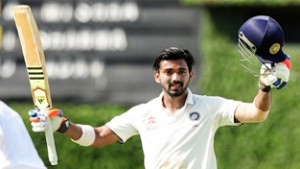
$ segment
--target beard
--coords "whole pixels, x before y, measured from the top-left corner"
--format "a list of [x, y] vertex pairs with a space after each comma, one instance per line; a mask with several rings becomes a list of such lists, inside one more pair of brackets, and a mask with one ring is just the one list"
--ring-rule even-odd
[[185, 87], [184, 84], [185, 83], [181, 82], [177, 81], [179, 82], [173, 82], [168, 85], [168, 89], [166, 90], [165, 90], [170, 96], [174, 97], [178, 97], [185, 93], [185, 92], [187, 88], [187, 84]]

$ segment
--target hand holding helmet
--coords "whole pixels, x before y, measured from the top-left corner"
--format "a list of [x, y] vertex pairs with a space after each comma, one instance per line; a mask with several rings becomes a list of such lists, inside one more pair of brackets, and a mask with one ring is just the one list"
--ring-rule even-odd
[[288, 83], [289, 79], [291, 64], [289, 57], [286, 54], [286, 59], [285, 61], [274, 64], [270, 64], [268, 63], [264, 64], [261, 66], [259, 84], [259, 88], [264, 91], [265, 91], [271, 88], [275, 88], [280, 89], [284, 87]]
[[[291, 63], [289, 55], [285, 54], [282, 49], [284, 42], [284, 33], [281, 27], [276, 20], [268, 16], [261, 16], [256, 16], [249, 19], [242, 25], [238, 32], [239, 38], [238, 47], [239, 45], [239, 51], [243, 59], [241, 60], [247, 62], [251, 65], [258, 64], [253, 62], [253, 60], [259, 60], [260, 64], [260, 73], [259, 88], [263, 90], [268, 92], [272, 88], [282, 89], [288, 82], [290, 73]], [[243, 64], [242, 64], [245, 69], [250, 72], [258, 72], [252, 70]]]

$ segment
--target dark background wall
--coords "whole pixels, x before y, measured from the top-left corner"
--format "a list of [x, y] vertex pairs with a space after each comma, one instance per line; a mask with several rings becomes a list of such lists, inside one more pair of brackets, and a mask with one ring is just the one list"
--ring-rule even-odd
[[[50, 87], [53, 99], [57, 101], [133, 103], [145, 101], [158, 95], [161, 90], [154, 81], [152, 73], [152, 64], [155, 57], [165, 48], [173, 46], [189, 49], [197, 59], [199, 55], [198, 47], [199, 17], [199, 8], [184, 7], [179, 2], [170, 0], [164, 1], [155, 0], [149, 1], [116, 0], [112, 1], [103, 0], [95, 1], [90, 0], [84, 1], [42, 1], [30, 0], [23, 3], [31, 6], [37, 22], [45, 51]], [[19, 41], [12, 16], [12, 6], [23, 2], [13, 1], [3, 1], [1, 22], [3, 26], [3, 32], [0, 68], [0, 100], [27, 100], [31, 98], [27, 76]], [[191, 88], [196, 88], [198, 76], [196, 75]], [[195, 69], [197, 75], [197, 65]]]

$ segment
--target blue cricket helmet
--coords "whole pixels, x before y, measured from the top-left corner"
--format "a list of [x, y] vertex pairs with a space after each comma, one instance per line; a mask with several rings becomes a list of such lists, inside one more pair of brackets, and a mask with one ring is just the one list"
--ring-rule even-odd
[[284, 61], [286, 57], [282, 49], [284, 42], [284, 33], [281, 27], [276, 20], [269, 16], [259, 15], [261, 16], [256, 16], [249, 19], [241, 26], [238, 32], [239, 36], [239, 48], [242, 55], [246, 55], [245, 57], [251, 57], [247, 55], [254, 55], [263, 63], [276, 63]]

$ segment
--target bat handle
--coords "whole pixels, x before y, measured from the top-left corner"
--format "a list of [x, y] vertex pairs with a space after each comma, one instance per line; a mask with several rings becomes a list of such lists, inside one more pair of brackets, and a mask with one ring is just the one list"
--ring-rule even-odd
[[55, 143], [54, 139], [52, 126], [50, 118], [47, 115], [46, 117], [47, 127], [45, 131], [46, 143], [47, 143], [48, 155], [49, 160], [51, 164], [52, 165], [56, 165], [58, 164], [58, 160], [57, 155]]

